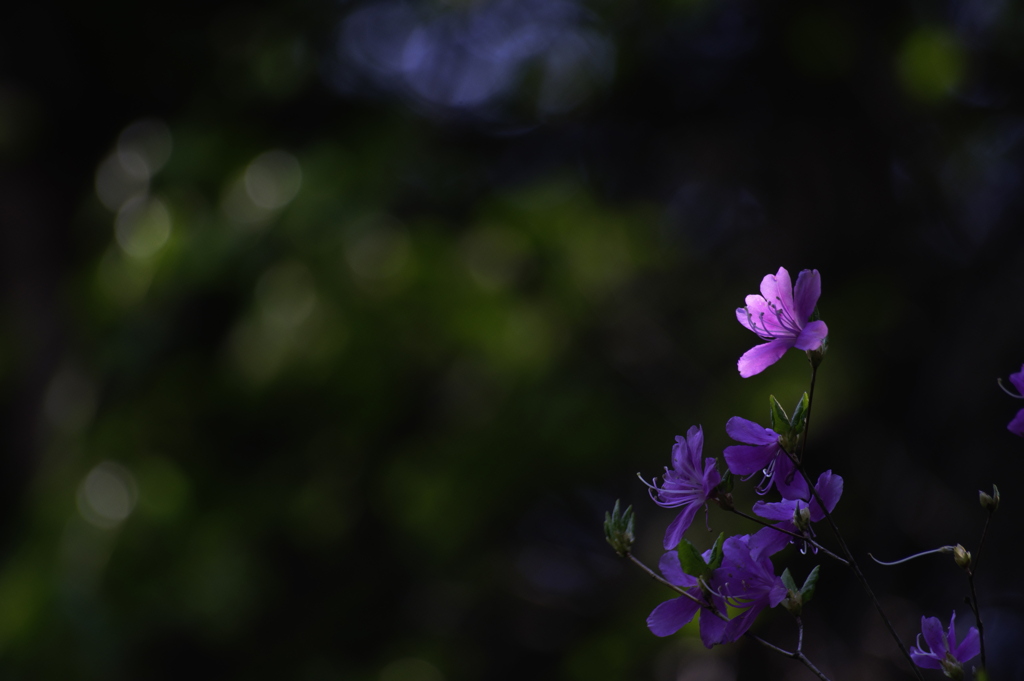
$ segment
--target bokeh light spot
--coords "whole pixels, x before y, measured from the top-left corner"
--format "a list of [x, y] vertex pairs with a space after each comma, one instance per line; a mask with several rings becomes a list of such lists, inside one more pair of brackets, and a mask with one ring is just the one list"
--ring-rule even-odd
[[171, 233], [171, 218], [168, 209], [160, 199], [137, 196], [125, 202], [118, 213], [115, 224], [115, 236], [118, 244], [124, 252], [131, 257], [143, 259], [154, 255], [165, 245]]
[[111, 461], [103, 461], [88, 473], [78, 488], [77, 505], [79, 512], [84, 519], [95, 526], [106, 529], [115, 527], [127, 519], [134, 509], [137, 499], [137, 486], [134, 476], [124, 467]]
[[258, 156], [247, 167], [244, 177], [245, 190], [253, 204], [265, 210], [277, 210], [284, 207], [294, 199], [302, 185], [302, 174], [299, 162], [293, 155], [282, 150], [272, 150]]
[[950, 95], [961, 81], [965, 68], [965, 57], [962, 48], [951, 33], [935, 28], [919, 28], [912, 33], [904, 43], [898, 56], [897, 65], [898, 74], [904, 88], [912, 97], [925, 102], [935, 101]]

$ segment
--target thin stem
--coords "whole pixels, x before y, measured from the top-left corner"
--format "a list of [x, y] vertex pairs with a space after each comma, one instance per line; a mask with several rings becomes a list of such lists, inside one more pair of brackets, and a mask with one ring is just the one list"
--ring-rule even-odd
[[992, 517], [992, 511], [988, 512], [979, 545], [971, 565], [967, 571], [968, 580], [971, 593], [971, 607], [974, 613], [978, 629], [980, 644], [982, 668], [987, 670], [987, 663], [984, 636], [984, 629], [981, 615], [979, 602], [977, 596], [974, 577], [987, 534], [988, 527]]
[[652, 578], [675, 591], [701, 605], [706, 605], [703, 601], [687, 591], [683, 588], [666, 580], [660, 575], [655, 572], [644, 563], [634, 556], [630, 551], [624, 554], [635, 564], [648, 574]]
[[815, 540], [801, 534], [773, 525], [762, 519], [747, 514], [733, 508], [731, 512], [763, 526], [771, 528], [779, 532], [790, 536], [796, 539], [804, 541], [812, 545], [831, 558], [845, 565], [849, 565], [848, 561], [829, 550]]
[[918, 681], [924, 681], [921, 671], [914, 663], [907, 648], [899, 636], [883, 609], [875, 594], [843, 537], [831, 513], [815, 487], [803, 463], [808, 437], [810, 420], [817, 372], [817, 368], [812, 361], [811, 366], [811, 379], [808, 395], [808, 404], [803, 436], [801, 440], [799, 457], [789, 454], [791, 458], [805, 480], [812, 494], [819, 504], [829, 525], [835, 535], [840, 547], [848, 562], [849, 566], [866, 591], [892, 637], [908, 662]]
[[811, 365], [811, 377], [808, 395], [808, 404], [806, 414], [804, 421], [803, 435], [800, 441], [800, 448], [799, 461], [803, 462], [809, 433], [809, 428], [811, 417], [816, 379], [817, 369], [812, 360]]
[[754, 634], [748, 632], [746, 636], [766, 647], [782, 655], [799, 661], [803, 664], [822, 681], [830, 681], [830, 679], [813, 664], [802, 651], [803, 628], [802, 623], [798, 617], [798, 646], [796, 651], [788, 651], [765, 640]]
[[887, 628], [890, 634], [909, 663], [915, 675], [919, 681], [924, 681], [922, 674], [913, 661], [908, 650], [885, 613], [867, 579], [861, 570], [825, 503], [814, 486], [803, 465], [797, 464], [799, 470], [807, 482], [811, 492], [819, 504], [848, 562], [850, 568], [861, 583]]
[[911, 560], [928, 555], [936, 553], [949, 553], [953, 551], [954, 547], [952, 546], [945, 546], [917, 553], [895, 561], [883, 561], [876, 558], [870, 553], [866, 554], [876, 563], [885, 566], [892, 566], [908, 562]]

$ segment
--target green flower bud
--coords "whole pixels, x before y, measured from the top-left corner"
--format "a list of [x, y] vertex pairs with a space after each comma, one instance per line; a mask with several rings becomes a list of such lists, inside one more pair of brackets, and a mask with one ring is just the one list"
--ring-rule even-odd
[[1000, 498], [999, 490], [996, 485], [993, 485], [993, 491], [992, 496], [979, 490], [979, 501], [982, 507], [991, 513], [998, 509]]
[[968, 569], [971, 563], [971, 554], [962, 545], [958, 544], [953, 549], [953, 555], [955, 563], [960, 567], [964, 569]]
[[635, 538], [634, 531], [634, 516], [632, 506], [628, 507], [623, 513], [620, 509], [620, 503], [618, 499], [611, 513], [606, 513], [604, 527], [606, 539], [620, 557], [627, 555], [630, 551]]

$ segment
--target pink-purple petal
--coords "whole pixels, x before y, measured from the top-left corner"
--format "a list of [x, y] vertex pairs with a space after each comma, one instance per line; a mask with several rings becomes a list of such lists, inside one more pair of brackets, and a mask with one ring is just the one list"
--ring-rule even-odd
[[821, 290], [820, 276], [817, 270], [804, 270], [799, 273], [794, 291], [794, 305], [793, 312], [798, 322], [802, 323], [809, 319], [820, 296]]
[[1010, 381], [1017, 390], [1019, 394], [1024, 395], [1024, 365], [1022, 365], [1022, 370], [1009, 376]]
[[[824, 502], [827, 510], [831, 513], [836, 506], [842, 494], [844, 482], [842, 477], [829, 470], [820, 475], [815, 487], [819, 495]], [[818, 522], [826, 516], [815, 498], [811, 503], [810, 509], [811, 513], [811, 520]]]
[[696, 614], [700, 606], [693, 600], [685, 596], [682, 596], [662, 603], [653, 610], [647, 619], [647, 624], [652, 633], [660, 637], [672, 635], [691, 621]]
[[791, 332], [779, 322], [777, 310], [768, 303], [762, 296], [750, 295], [745, 298], [745, 308], [737, 308], [737, 318], [743, 326], [760, 335], [767, 333], [771, 336], [792, 336]]
[[725, 448], [724, 455], [728, 468], [733, 474], [741, 476], [751, 475], [765, 468], [774, 456], [774, 450], [772, 446], [761, 446], [733, 445]]
[[828, 335], [828, 329], [826, 323], [820, 320], [816, 320], [807, 324], [801, 331], [799, 335], [794, 342], [793, 346], [800, 350], [815, 350], [819, 348], [824, 340]]
[[753, 509], [754, 515], [771, 520], [792, 520], [794, 513], [798, 507], [806, 507], [807, 503], [799, 500], [788, 500], [780, 502], [767, 502], [759, 501], [755, 502]]
[[784, 267], [780, 267], [778, 271], [775, 275], [767, 275], [763, 278], [760, 289], [763, 297], [768, 303], [776, 304], [786, 310], [792, 311], [794, 306], [792, 281], [788, 272]]
[[[909, 651], [912, 660], [915, 665], [922, 668], [933, 669], [940, 669], [941, 666], [938, 660], [929, 653], [925, 653], [916, 646], [912, 646]], [[918, 635], [918, 645], [920, 642], [920, 635]]]
[[685, 587], [697, 586], [697, 578], [683, 572], [677, 551], [669, 551], [664, 553], [659, 561], [659, 569], [666, 580], [675, 585]]
[[1017, 414], [1010, 422], [1007, 427], [1008, 430], [1016, 435], [1024, 437], [1024, 409], [1017, 412]]
[[[759, 560], [763, 557], [769, 557], [780, 551], [788, 545], [792, 538], [791, 536], [771, 527], [765, 527], [752, 535], [749, 544], [751, 556], [754, 560]], [[757, 512], [755, 504], [755, 513]], [[786, 529], [794, 529], [790, 527]]]
[[797, 500], [802, 500], [810, 497], [810, 490], [805, 479], [799, 472], [788, 455], [781, 450], [777, 458], [772, 480], [778, 490], [784, 499]]
[[700, 461], [703, 445], [703, 436], [702, 429], [698, 426], [691, 426], [687, 432], [687, 442], [690, 453], [690, 461], [695, 471], [700, 469]]
[[922, 634], [931, 652], [942, 657], [946, 649], [947, 645], [942, 625], [937, 617], [932, 617], [928, 618], [922, 617]]
[[971, 627], [964, 639], [956, 649], [953, 655], [961, 662], [967, 662], [980, 654], [980, 636], [977, 628]]
[[684, 506], [682, 510], [667, 528], [663, 543], [665, 550], [670, 550], [676, 548], [679, 544], [683, 535], [692, 523], [693, 519], [701, 504], [692, 503]]
[[759, 614], [767, 606], [766, 599], [761, 598], [754, 602], [744, 611], [731, 619], [727, 625], [724, 637], [724, 642], [733, 642], [739, 639], [753, 624]]
[[[715, 645], [727, 642], [725, 637], [728, 622], [720, 618], [707, 610], [703, 610], [700, 616], [700, 635], [702, 642], [708, 649]], [[725, 602], [721, 602], [716, 604], [720, 612], [726, 612]], [[715, 599], [720, 601], [723, 599]]]
[[703, 475], [703, 490], [705, 497], [709, 496], [712, 492], [722, 481], [721, 476], [717, 469], [716, 459], [709, 457], [705, 459]]
[[740, 375], [745, 378], [759, 374], [779, 360], [789, 348], [793, 347], [795, 339], [780, 337], [769, 342], [755, 346], [742, 355], [737, 364]]
[[731, 417], [726, 423], [726, 431], [729, 436], [736, 441], [752, 445], [771, 445], [778, 442], [778, 434], [772, 430], [742, 417]]

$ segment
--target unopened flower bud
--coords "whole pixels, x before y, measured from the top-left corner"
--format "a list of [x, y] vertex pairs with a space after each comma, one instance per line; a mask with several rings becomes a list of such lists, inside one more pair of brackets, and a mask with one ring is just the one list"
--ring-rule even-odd
[[971, 562], [971, 554], [962, 545], [958, 544], [953, 549], [953, 555], [955, 563], [960, 567], [964, 569], [968, 569]]
[[631, 506], [622, 512], [618, 499], [611, 513], [606, 513], [604, 528], [606, 539], [620, 557], [626, 556], [629, 552], [635, 539], [634, 526], [634, 514]]
[[993, 491], [992, 496], [979, 490], [979, 501], [982, 507], [991, 513], [998, 509], [1000, 498], [999, 490], [996, 485], [993, 485]]

